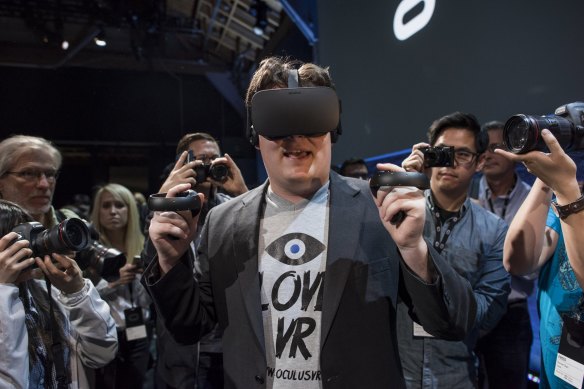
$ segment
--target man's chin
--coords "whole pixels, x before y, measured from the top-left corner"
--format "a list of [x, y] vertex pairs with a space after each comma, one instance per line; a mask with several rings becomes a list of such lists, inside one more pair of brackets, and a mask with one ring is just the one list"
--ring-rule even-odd
[[48, 213], [51, 207], [51, 204], [47, 204], [49, 205], [30, 207], [26, 209], [26, 210], [31, 216], [37, 220], [41, 217]]

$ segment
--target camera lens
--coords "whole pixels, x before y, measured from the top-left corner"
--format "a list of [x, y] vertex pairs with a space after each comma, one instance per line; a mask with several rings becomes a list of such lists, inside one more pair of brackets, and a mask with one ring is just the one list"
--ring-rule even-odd
[[58, 225], [40, 232], [31, 242], [31, 247], [36, 256], [42, 256], [54, 253], [58, 253], [63, 254], [72, 251], [79, 251], [86, 247], [89, 240], [89, 231], [86, 225], [82, 220], [73, 218], [64, 220]]
[[521, 114], [511, 117], [505, 124], [503, 132], [503, 138], [505, 146], [513, 153], [525, 153], [535, 148], [537, 144], [537, 139], [539, 135], [539, 130], [537, 127], [537, 122], [530, 116]]
[[77, 254], [75, 259], [81, 269], [84, 270], [91, 267], [102, 278], [109, 281], [119, 278], [119, 269], [124, 266], [126, 262], [126, 258], [124, 254], [114, 248], [108, 248], [95, 240], [89, 243], [88, 247]]
[[454, 148], [449, 146], [438, 146], [434, 147], [429, 147], [421, 149], [424, 155], [424, 165], [426, 168], [431, 167], [449, 167], [453, 166], [454, 162]]
[[433, 149], [428, 149], [424, 154], [424, 162], [426, 166], [434, 166], [439, 162], [440, 158], [440, 156], [438, 152], [437, 152]]
[[212, 165], [210, 169], [210, 175], [213, 180], [217, 181], [222, 182], [226, 180], [228, 176], [229, 170], [226, 165], [222, 164], [215, 164], [217, 165]]
[[576, 130], [571, 122], [563, 117], [554, 115], [540, 116], [533, 116], [520, 114], [511, 117], [505, 124], [503, 132], [503, 140], [508, 150], [519, 155], [534, 150], [545, 150], [546, 146], [541, 135], [541, 130], [548, 129], [556, 138], [564, 150], [569, 150], [574, 146], [576, 135]]
[[79, 219], [68, 219], [61, 222], [62, 228], [62, 236], [63, 240], [67, 247], [73, 251], [77, 251], [81, 250], [87, 246], [88, 242], [89, 235], [89, 231], [85, 223]]

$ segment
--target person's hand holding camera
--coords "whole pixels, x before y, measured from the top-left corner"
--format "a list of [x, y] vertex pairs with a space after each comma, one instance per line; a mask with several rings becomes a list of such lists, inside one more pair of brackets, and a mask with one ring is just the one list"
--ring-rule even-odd
[[174, 186], [181, 184], [189, 183], [192, 188], [196, 185], [196, 175], [194, 170], [196, 165], [203, 163], [200, 161], [192, 161], [187, 163], [188, 151], [184, 151], [177, 160], [172, 170], [167, 178], [160, 188], [159, 192], [164, 193], [168, 192]]
[[32, 251], [29, 247], [29, 242], [26, 240], [22, 240], [14, 241], [18, 238], [18, 234], [14, 232], [10, 232], [0, 239], [0, 283], [11, 283], [15, 284], [24, 281], [24, 276], [30, 274], [30, 271], [22, 272], [30, 267], [34, 262], [33, 257], [31, 259]]
[[581, 196], [576, 177], [577, 166], [570, 156], [565, 153], [558, 141], [549, 130], [545, 129], [541, 131], [541, 135], [547, 146], [550, 152], [546, 153], [539, 151], [533, 151], [523, 154], [517, 154], [511, 153], [502, 149], [495, 149], [496, 153], [516, 162], [522, 162], [529, 172], [537, 176], [542, 182], [553, 190], [557, 197], [558, 203], [563, 204], [571, 203]]
[[121, 285], [126, 285], [132, 283], [136, 278], [137, 274], [142, 273], [143, 269], [134, 264], [127, 263], [119, 269], [119, 275], [120, 275], [118, 279], [109, 283], [109, 287], [113, 288]]
[[420, 142], [422, 143], [415, 144], [412, 148], [411, 154], [403, 161], [401, 165], [404, 170], [408, 172], [424, 172], [424, 154], [421, 149], [426, 147], [430, 147], [429, 143]]
[[239, 168], [228, 154], [224, 154], [224, 157], [215, 158], [212, 162], [212, 166], [219, 164], [223, 164], [227, 167], [228, 171], [226, 180], [222, 181], [217, 181], [212, 179], [212, 177], [209, 177], [208, 180], [218, 187], [221, 187], [231, 195], [236, 196], [247, 192], [248, 190], [243, 177]]
[[54, 253], [50, 255], [45, 255], [43, 260], [39, 257], [35, 258], [36, 264], [55, 287], [66, 294], [71, 294], [79, 291], [84, 287], [84, 282], [81, 271], [75, 260], [65, 255], [64, 255]]
[[[174, 267], [189, 248], [191, 242], [196, 236], [198, 225], [199, 214], [194, 215], [189, 211], [158, 211], [154, 213], [149, 230], [149, 236], [157, 252], [160, 269], [162, 274], [164, 274]], [[181, 184], [172, 188], [167, 192], [166, 197], [175, 197], [180, 193], [190, 189], [190, 184]], [[204, 201], [204, 195], [200, 193], [198, 195], [202, 204]]]

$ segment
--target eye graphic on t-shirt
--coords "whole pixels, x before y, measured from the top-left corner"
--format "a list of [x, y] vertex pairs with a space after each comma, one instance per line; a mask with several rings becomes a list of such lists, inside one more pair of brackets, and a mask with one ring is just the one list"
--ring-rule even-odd
[[300, 265], [311, 261], [324, 251], [325, 245], [313, 237], [303, 233], [290, 233], [280, 237], [272, 242], [266, 249], [266, 252], [282, 263], [289, 265]]

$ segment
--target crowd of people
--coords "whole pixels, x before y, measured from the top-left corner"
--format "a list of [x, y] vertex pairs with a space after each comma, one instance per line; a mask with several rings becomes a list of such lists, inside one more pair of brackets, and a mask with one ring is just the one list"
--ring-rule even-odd
[[[284, 123], [279, 133], [250, 118], [249, 139], [261, 154], [269, 180], [250, 190], [233, 158], [221, 152], [218, 142], [208, 133], [189, 133], [178, 140], [175, 163], [171, 165], [158, 192], [170, 199], [193, 189], [201, 204], [199, 213], [184, 210], [148, 212], [130, 189], [118, 183], [107, 183], [94, 192], [90, 206], [54, 208], [52, 200], [63, 160], [59, 151], [49, 140], [20, 134], [0, 141], [0, 387], [31, 388], [271, 388], [527, 388], [532, 334], [527, 302], [537, 283], [542, 353], [541, 388], [568, 388], [582, 376], [558, 377], [556, 364], [565, 339], [581, 339], [584, 323], [584, 240], [577, 238], [584, 225], [584, 200], [576, 176], [576, 165], [547, 129], [540, 132], [550, 152], [509, 153], [503, 145], [503, 123], [492, 121], [481, 126], [473, 114], [456, 112], [437, 118], [429, 127], [427, 142], [416, 143], [402, 165], [378, 164], [376, 170], [426, 174], [431, 188], [382, 187], [373, 196], [367, 180], [371, 173], [362, 158], [347, 159], [336, 173], [331, 167], [332, 144], [342, 135], [338, 125], [296, 132]], [[335, 89], [328, 68], [271, 57], [261, 62], [250, 83], [245, 102], [252, 113], [268, 99], [277, 100], [283, 88]], [[95, 249], [40, 252], [35, 235], [22, 233], [22, 224], [60, 234], [65, 221], [84, 217], [89, 239], [123, 254], [125, 261], [106, 272], [105, 254]], [[426, 150], [437, 147], [451, 148], [453, 161], [445, 166], [428, 164]], [[516, 174], [516, 163], [522, 163], [537, 178], [531, 188]], [[224, 174], [210, 174], [212, 166], [222, 166]], [[147, 370], [154, 371], [148, 383]]]

